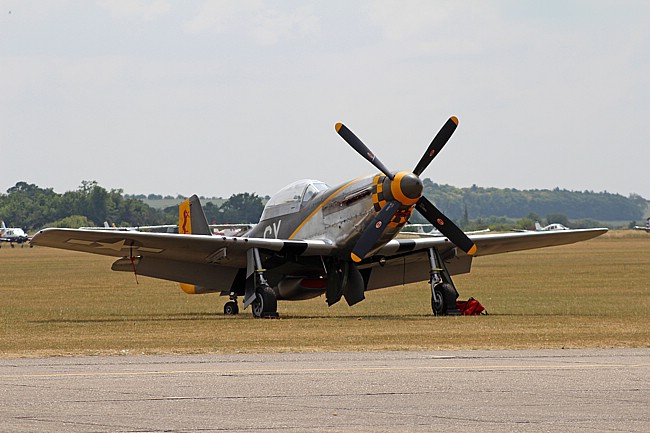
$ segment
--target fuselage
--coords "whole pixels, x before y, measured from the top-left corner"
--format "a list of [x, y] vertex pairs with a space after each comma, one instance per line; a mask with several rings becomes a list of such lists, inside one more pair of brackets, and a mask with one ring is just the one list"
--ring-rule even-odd
[[25, 232], [20, 228], [4, 228], [0, 230], [0, 237], [3, 241], [20, 243], [25, 242], [29, 240], [29, 238]]
[[[275, 194], [266, 205], [259, 223], [246, 236], [251, 237], [304, 240], [322, 240], [336, 246], [342, 256], [348, 256], [366, 226], [371, 223], [382, 205], [381, 184], [383, 176], [379, 174], [372, 174], [332, 187], [315, 180], [304, 180], [292, 183]], [[410, 209], [404, 209], [388, 227], [376, 243], [373, 250], [378, 249], [396, 236], [410, 215]], [[378, 184], [380, 193], [376, 193]]]

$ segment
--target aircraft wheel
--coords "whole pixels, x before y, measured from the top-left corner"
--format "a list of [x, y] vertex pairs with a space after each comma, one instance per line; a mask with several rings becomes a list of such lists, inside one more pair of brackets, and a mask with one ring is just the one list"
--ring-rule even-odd
[[256, 318], [277, 316], [277, 299], [272, 289], [268, 286], [263, 286], [256, 292], [256, 298], [251, 304], [253, 316]]
[[453, 299], [454, 291], [453, 286], [444, 282], [443, 284], [438, 284], [434, 289], [432, 293], [431, 303], [433, 315], [438, 316], [443, 315], [447, 315], [448, 307], [448, 303], [450, 299]]
[[237, 302], [233, 301], [228, 301], [224, 306], [224, 314], [227, 315], [235, 315], [239, 314], [239, 308]]

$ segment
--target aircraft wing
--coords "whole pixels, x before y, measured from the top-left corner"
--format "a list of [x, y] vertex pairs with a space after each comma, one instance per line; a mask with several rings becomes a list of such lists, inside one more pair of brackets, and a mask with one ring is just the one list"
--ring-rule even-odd
[[[326, 256], [338, 253], [335, 246], [320, 240], [287, 240], [275, 239], [137, 232], [132, 231], [122, 232], [111, 231], [49, 228], [41, 231], [33, 237], [31, 244], [111, 256], [119, 258], [113, 265], [114, 270], [129, 271], [136, 266], [137, 274], [203, 286], [215, 291], [229, 290], [238, 270], [246, 267], [248, 249], [255, 248], [296, 256]], [[447, 238], [441, 237], [412, 239], [395, 239], [390, 241], [375, 254], [386, 259], [383, 264], [371, 261], [359, 265], [360, 269], [373, 268], [368, 286], [369, 290], [428, 279], [430, 268], [426, 249], [436, 248], [444, 259], [451, 274], [470, 272], [472, 258], [461, 251], [450, 255], [455, 246]], [[469, 238], [478, 246], [476, 256], [487, 255], [567, 244], [587, 240], [605, 233], [608, 229], [587, 229], [581, 230], [474, 235]]]
[[[522, 232], [498, 234], [484, 234], [468, 236], [476, 244], [477, 250], [474, 257], [546, 247], [569, 244], [594, 238], [608, 232], [607, 228], [599, 228], [595, 229], [583, 229], [540, 232]], [[432, 237], [430, 238], [402, 239], [393, 239], [378, 251], [377, 255], [389, 256], [436, 247], [442, 254], [456, 247], [446, 237]]]
[[137, 274], [199, 286], [202, 291], [229, 291], [238, 271], [247, 267], [247, 251], [254, 247], [291, 256], [310, 255], [322, 256], [332, 254], [336, 249], [324, 241], [297, 241], [257, 238], [249, 238], [203, 235], [191, 235], [127, 231], [123, 232], [94, 230], [66, 229], [44, 229], [34, 236], [32, 244], [37, 245], [118, 257], [111, 269], [118, 271], [130, 271], [137, 270]]
[[122, 232], [93, 230], [47, 228], [33, 236], [32, 244], [117, 257], [138, 256], [201, 263], [217, 263], [215, 254], [221, 251], [220, 256], [226, 255], [231, 260], [222, 260], [220, 264], [236, 267], [246, 267], [246, 251], [252, 248], [256, 248], [295, 255], [329, 255], [336, 250], [334, 246], [319, 240], [288, 240], [201, 235], [192, 235], [140, 232]]
[[375, 254], [384, 257], [384, 263], [362, 263], [359, 269], [372, 268], [367, 290], [370, 290], [428, 280], [430, 271], [429, 257], [426, 250], [430, 248], [436, 248], [445, 262], [447, 268], [451, 275], [466, 273], [470, 271], [473, 257], [519, 251], [574, 243], [597, 237], [607, 232], [606, 228], [588, 229], [536, 232], [527, 232], [496, 234], [484, 234], [469, 236], [478, 248], [474, 256], [470, 256], [459, 250], [447, 238], [439, 237], [408, 239], [395, 239], [390, 241]]

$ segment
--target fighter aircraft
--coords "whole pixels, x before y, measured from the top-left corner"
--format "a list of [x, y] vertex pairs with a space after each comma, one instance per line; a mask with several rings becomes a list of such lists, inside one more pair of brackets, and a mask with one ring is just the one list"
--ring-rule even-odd
[[5, 222], [1, 220], [0, 225], [0, 242], [7, 242], [11, 244], [11, 247], [14, 247], [14, 243], [20, 244], [22, 248], [25, 243], [29, 242], [30, 238], [21, 228], [11, 227], [6, 227]]
[[[186, 293], [218, 293], [231, 298], [224, 306], [224, 314], [238, 314], [238, 297], [243, 297], [243, 307], [252, 306], [252, 316], [257, 317], [277, 317], [277, 301], [306, 299], [324, 295], [329, 306], [343, 298], [351, 306], [365, 299], [365, 291], [429, 280], [434, 315], [448, 314], [454, 309], [458, 295], [450, 275], [469, 272], [474, 257], [572, 243], [589, 239], [605, 233], [608, 229], [600, 229], [475, 235], [468, 237], [424, 196], [420, 176], [447, 142], [459, 123], [456, 117], [451, 117], [434, 138], [413, 171], [391, 172], [356, 135], [341, 123], [336, 124], [336, 131], [354, 149], [380, 171], [331, 187], [318, 180], [299, 180], [280, 190], [266, 204], [258, 224], [242, 237], [216, 236], [211, 233], [198, 198], [194, 195], [179, 206], [179, 234], [93, 231], [73, 229], [45, 229], [33, 237], [33, 244], [118, 257], [111, 269], [179, 282]], [[394, 239], [415, 209], [445, 236], [414, 239]]]

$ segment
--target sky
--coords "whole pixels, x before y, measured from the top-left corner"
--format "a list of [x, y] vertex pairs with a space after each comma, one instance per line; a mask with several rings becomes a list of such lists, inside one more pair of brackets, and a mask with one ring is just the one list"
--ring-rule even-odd
[[22, 181], [61, 193], [78, 189], [84, 179], [131, 194], [228, 196], [245, 191], [268, 196], [295, 180], [312, 177], [333, 185], [377, 171], [336, 135], [335, 122], [343, 122], [392, 170], [412, 170], [435, 134], [451, 115], [459, 117], [459, 128], [422, 176], [441, 184], [526, 189], [563, 189], [640, 195], [650, 200], [650, 1], [410, 1], [279, 1], [64, 0], [56, 1], [0, 0], [0, 192]]

